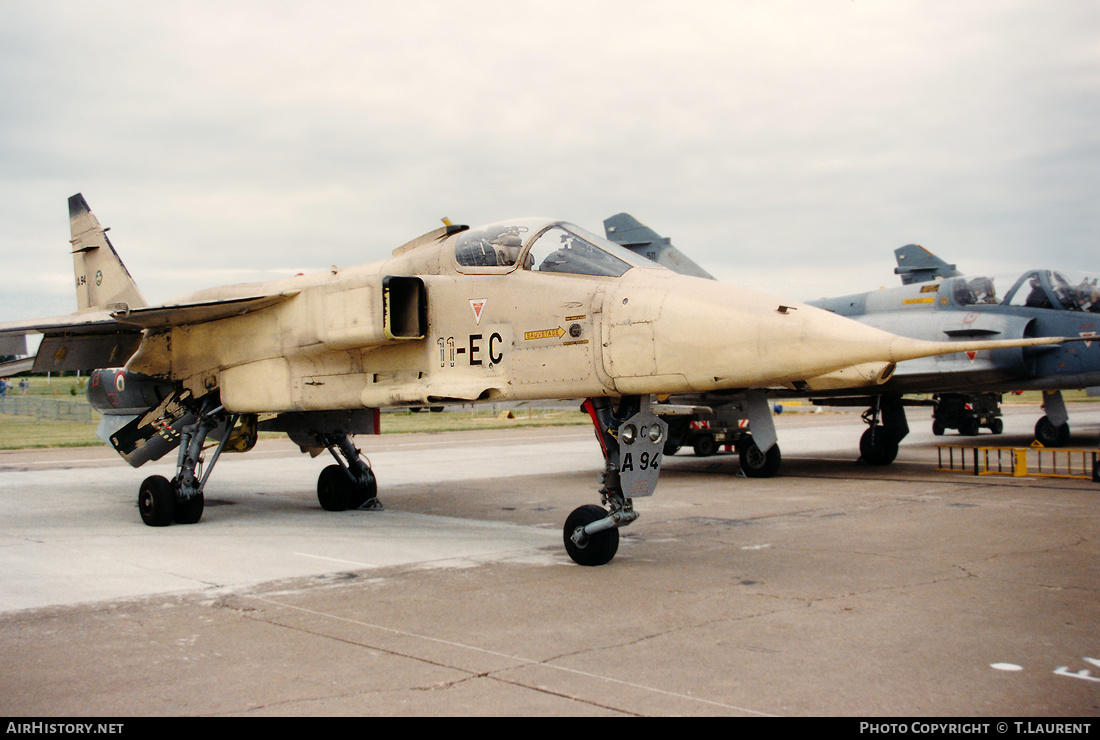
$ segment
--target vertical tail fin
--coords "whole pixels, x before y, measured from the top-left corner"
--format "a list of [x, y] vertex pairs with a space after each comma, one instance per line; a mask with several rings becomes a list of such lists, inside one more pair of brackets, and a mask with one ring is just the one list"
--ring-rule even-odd
[[78, 311], [99, 310], [119, 307], [123, 303], [130, 308], [145, 307], [146, 303], [134, 281], [123, 263], [82, 195], [77, 193], [68, 200], [77, 297]]
[[670, 239], [661, 236], [628, 213], [620, 213], [604, 220], [605, 233], [608, 239], [629, 249], [639, 255], [681, 274], [699, 277], [714, 279], [709, 273], [671, 244]]
[[903, 285], [932, 281], [938, 278], [946, 278], [963, 275], [956, 269], [956, 265], [947, 263], [920, 245], [910, 244], [894, 250], [898, 266], [894, 272], [901, 276]]

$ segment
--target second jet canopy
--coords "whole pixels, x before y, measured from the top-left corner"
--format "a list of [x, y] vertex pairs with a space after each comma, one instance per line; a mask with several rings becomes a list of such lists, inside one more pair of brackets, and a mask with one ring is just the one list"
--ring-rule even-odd
[[[952, 278], [943, 283], [947, 293], [958, 305], [996, 304], [1035, 308], [1100, 313], [1100, 290], [1097, 278], [1079, 274], [1042, 269], [1036, 269], [1027, 272], [1015, 279], [981, 277], [971, 278], [962, 277]], [[1010, 286], [1002, 296], [997, 293], [995, 283]]]

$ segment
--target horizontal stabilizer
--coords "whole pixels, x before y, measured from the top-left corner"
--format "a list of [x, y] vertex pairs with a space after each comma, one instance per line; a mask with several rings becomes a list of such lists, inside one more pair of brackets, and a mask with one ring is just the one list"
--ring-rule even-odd
[[0, 377], [5, 377], [30, 371], [33, 367], [34, 361], [34, 357], [27, 357], [3, 363], [0, 363]]

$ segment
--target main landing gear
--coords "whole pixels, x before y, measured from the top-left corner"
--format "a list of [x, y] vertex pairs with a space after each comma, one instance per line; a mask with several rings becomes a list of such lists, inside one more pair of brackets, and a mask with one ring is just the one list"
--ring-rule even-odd
[[1042, 407], [1046, 414], [1036, 422], [1034, 431], [1036, 439], [1045, 447], [1061, 447], [1066, 445], [1070, 438], [1070, 430], [1068, 422], [1068, 415], [1060, 389], [1055, 391], [1043, 391], [1043, 402]]
[[[230, 441], [240, 416], [227, 413], [214, 394], [199, 401], [195, 422], [182, 427], [176, 476], [170, 481], [162, 476], [157, 475], [146, 478], [139, 489], [138, 506], [142, 521], [149, 526], [165, 526], [172, 523], [193, 524], [199, 521], [204, 509], [204, 486], [218, 459]], [[216, 430], [220, 431], [220, 441], [204, 472], [203, 470], [203, 446], [208, 436]], [[255, 419], [250, 417], [251, 443], [255, 443]], [[236, 439], [244, 439], [239, 434]]]
[[[204, 512], [204, 487], [221, 453], [228, 450], [243, 452], [251, 448], [257, 440], [257, 420], [255, 415], [230, 414], [220, 403], [216, 392], [196, 402], [188, 401], [186, 405], [187, 417], [179, 431], [179, 449], [176, 475], [171, 480], [159, 475], [150, 476], [140, 486], [137, 506], [143, 522], [150, 526], [166, 526], [173, 523], [196, 524]], [[323, 509], [331, 511], [383, 508], [377, 497], [377, 483], [370, 466], [345, 432], [314, 432], [294, 427], [292, 438], [316, 451], [326, 448], [338, 463], [324, 468], [318, 479], [318, 499]], [[220, 440], [204, 470], [203, 464], [204, 446], [209, 436]], [[344, 423], [336, 426], [355, 429], [363, 425]]]
[[337, 464], [326, 467], [321, 473], [318, 480], [318, 499], [323, 509], [330, 511], [342, 511], [350, 509], [375, 509], [380, 510], [384, 508], [377, 497], [377, 482], [373, 472], [347, 434], [318, 434], [313, 437], [332, 454]]
[[592, 419], [605, 459], [605, 470], [601, 477], [601, 506], [587, 505], [575, 509], [566, 520], [562, 534], [568, 555], [579, 565], [593, 566], [607, 564], [617, 552], [619, 541], [618, 528], [628, 525], [639, 517], [633, 506], [632, 497], [651, 495], [655, 489], [664, 445], [667, 434], [667, 424], [653, 413], [651, 398], [644, 403], [642, 397], [623, 397], [615, 409], [607, 398], [587, 399], [581, 406]]
[[1068, 423], [1064, 423], [1057, 425], [1051, 421], [1049, 416], [1044, 415], [1037, 422], [1034, 429], [1034, 435], [1037, 441], [1045, 447], [1062, 447], [1066, 445], [1070, 438], [1070, 431]]
[[869, 426], [860, 439], [861, 461], [869, 465], [882, 466], [891, 464], [898, 454], [900, 442], [909, 432], [901, 396], [876, 396], [872, 398], [872, 405], [861, 417]]

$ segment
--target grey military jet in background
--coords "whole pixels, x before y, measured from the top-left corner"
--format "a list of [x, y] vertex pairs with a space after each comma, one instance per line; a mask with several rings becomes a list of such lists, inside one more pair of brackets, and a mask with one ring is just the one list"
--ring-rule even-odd
[[[1097, 335], [1100, 319], [1100, 290], [1095, 277], [1047, 269], [1034, 269], [1006, 277], [965, 276], [916, 244], [895, 250], [903, 286], [808, 303], [873, 326], [915, 338], [932, 337], [958, 339], [1057, 336], [1087, 338]], [[1089, 341], [1026, 350], [959, 353], [931, 362], [920, 360], [904, 363], [882, 390], [880, 404], [893, 404], [886, 396], [908, 393], [935, 393], [933, 432], [941, 435], [950, 425], [969, 437], [978, 433], [979, 426], [987, 426], [995, 434], [1001, 431], [1000, 419], [991, 414], [1004, 391], [1043, 390], [1045, 415], [1036, 422], [1035, 438], [1045, 446], [1063, 446], [1069, 441], [1070, 431], [1062, 391], [1100, 386], [1100, 348]], [[904, 420], [890, 422], [884, 413], [885, 453], [891, 457], [905, 432]]]
[[[954, 341], [1051, 336], [1087, 339], [1058, 345], [958, 353], [903, 362], [884, 384], [862, 388], [806, 388], [795, 392], [822, 405], [868, 405], [864, 418], [869, 426], [859, 442], [863, 462], [887, 465], [895, 459], [900, 441], [908, 434], [904, 394], [935, 394], [933, 431], [940, 435], [948, 428], [958, 428], [961, 434], [975, 435], [983, 424], [998, 434], [1002, 428], [997, 408], [1002, 392], [1043, 390], [1045, 414], [1035, 426], [1036, 438], [1046, 446], [1063, 446], [1069, 439], [1068, 417], [1060, 391], [1100, 386], [1100, 346], [1086, 340], [1100, 331], [1100, 292], [1095, 278], [1037, 268], [1006, 280], [993, 277], [967, 277], [919, 245], [908, 245], [895, 251], [903, 286], [808, 302], [812, 305], [898, 335], [927, 340]], [[604, 221], [608, 238], [673, 269], [684, 261], [697, 276], [701, 270], [662, 237], [627, 214], [619, 214]], [[689, 401], [716, 410], [736, 405], [747, 418], [755, 446], [764, 451], [775, 436], [767, 406], [740, 396], [707, 395]], [[773, 474], [779, 466], [777, 449], [770, 464], [762, 464], [757, 474]], [[670, 424], [670, 438], [678, 426]]]

